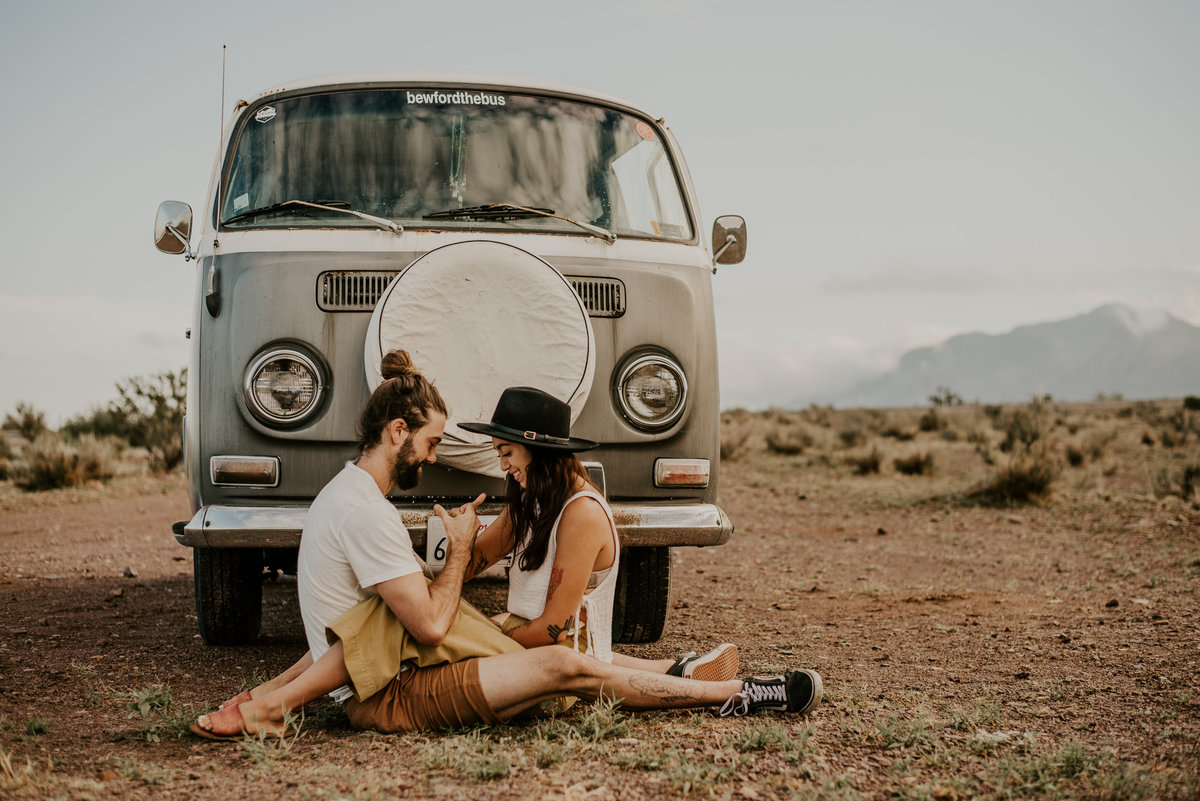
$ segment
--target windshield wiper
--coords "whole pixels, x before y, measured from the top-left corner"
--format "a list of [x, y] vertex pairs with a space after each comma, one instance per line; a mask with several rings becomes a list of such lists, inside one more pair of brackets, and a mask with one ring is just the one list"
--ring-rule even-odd
[[423, 219], [485, 219], [508, 220], [530, 217], [548, 217], [565, 221], [603, 239], [612, 245], [616, 240], [616, 235], [601, 227], [579, 221], [556, 213], [551, 209], [528, 207], [506, 202], [443, 210], [424, 215]]
[[226, 224], [241, 221], [265, 214], [295, 207], [308, 207], [352, 215], [376, 224], [384, 230], [388, 230], [398, 235], [403, 233], [403, 226], [393, 221], [351, 209], [349, 202], [337, 200], [326, 200], [315, 202], [293, 199], [267, 205], [259, 208], [240, 213], [223, 221]]

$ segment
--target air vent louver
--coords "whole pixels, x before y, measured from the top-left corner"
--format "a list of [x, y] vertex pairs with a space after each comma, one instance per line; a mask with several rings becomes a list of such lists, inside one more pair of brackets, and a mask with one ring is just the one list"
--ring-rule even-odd
[[[327, 271], [319, 275], [316, 290], [318, 307], [324, 311], [337, 312], [371, 312], [392, 279], [397, 275], [397, 271]], [[626, 296], [624, 284], [617, 279], [566, 276], [568, 280], [581, 299], [590, 316], [611, 318], [620, 317], [625, 313]]]

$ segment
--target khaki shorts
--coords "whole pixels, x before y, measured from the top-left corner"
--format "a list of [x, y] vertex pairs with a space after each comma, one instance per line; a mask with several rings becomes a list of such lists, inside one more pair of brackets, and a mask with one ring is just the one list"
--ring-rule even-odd
[[361, 702], [351, 698], [344, 706], [352, 727], [388, 733], [463, 727], [480, 723], [494, 725], [502, 722], [488, 704], [482, 692], [479, 680], [478, 659], [473, 658], [460, 662], [407, 670], [392, 680], [380, 691]]

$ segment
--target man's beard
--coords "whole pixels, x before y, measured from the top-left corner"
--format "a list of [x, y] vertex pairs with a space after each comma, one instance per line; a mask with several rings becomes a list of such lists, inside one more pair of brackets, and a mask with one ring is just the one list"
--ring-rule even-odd
[[393, 466], [393, 479], [396, 486], [403, 491], [414, 488], [419, 482], [423, 461], [411, 461], [413, 451], [411, 437], [403, 443], [397, 453]]

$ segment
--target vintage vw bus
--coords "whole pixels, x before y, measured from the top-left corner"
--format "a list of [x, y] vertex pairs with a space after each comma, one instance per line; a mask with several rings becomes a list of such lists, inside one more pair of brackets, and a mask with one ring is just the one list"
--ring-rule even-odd
[[622, 642], [650, 641], [660, 637], [667, 616], [671, 546], [713, 546], [727, 541], [733, 526], [716, 501], [719, 463], [718, 379], [711, 280], [715, 265], [742, 261], [746, 227], [739, 216], [717, 218], [708, 247], [691, 181], [675, 140], [662, 121], [613, 98], [565, 86], [482, 75], [445, 73], [370, 73], [292, 82], [238, 104], [223, 137], [193, 245], [191, 207], [173, 200], [161, 204], [155, 226], [156, 247], [197, 262], [184, 444], [192, 518], [175, 526], [177, 541], [193, 549], [197, 618], [207, 644], [247, 643], [259, 635], [263, 570], [292, 570], [307, 508], [322, 486], [355, 456], [357, 413], [378, 381], [381, 354], [401, 346], [441, 389], [451, 411], [446, 440], [414, 491], [390, 493], [418, 550], [436, 565], [442, 555], [433, 505], [504, 492], [491, 441], [457, 428], [456, 422], [488, 419], [504, 386], [535, 385], [571, 403], [574, 433], [603, 443], [584, 457], [614, 509], [623, 546], [613, 637]]

